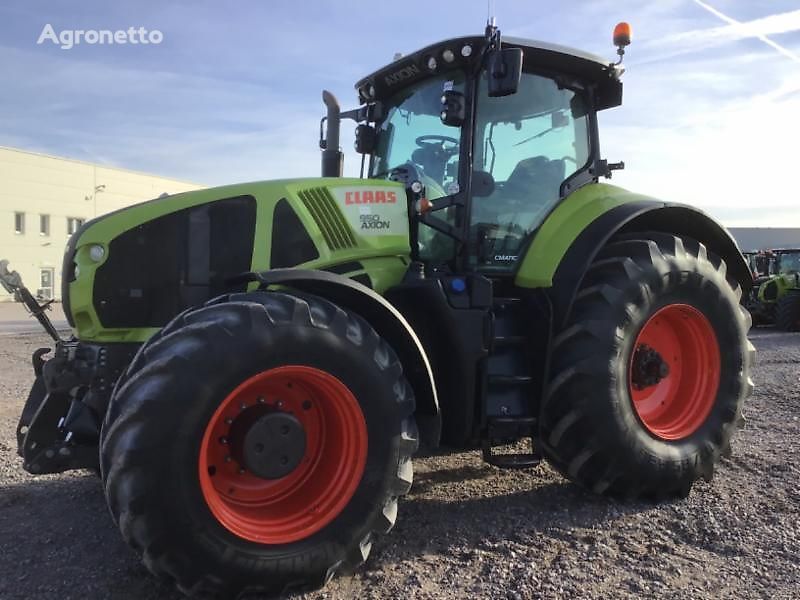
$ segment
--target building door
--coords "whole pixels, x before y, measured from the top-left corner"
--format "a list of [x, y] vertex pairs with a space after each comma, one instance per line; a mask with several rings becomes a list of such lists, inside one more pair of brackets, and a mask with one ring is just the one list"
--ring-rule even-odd
[[54, 272], [54, 268], [42, 268], [40, 271], [40, 285], [36, 295], [43, 299], [48, 300], [53, 299]]

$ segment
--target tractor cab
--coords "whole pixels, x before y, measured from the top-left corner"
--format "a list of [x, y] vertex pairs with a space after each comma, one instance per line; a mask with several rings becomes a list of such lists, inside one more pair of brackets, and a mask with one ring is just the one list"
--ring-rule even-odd
[[779, 275], [789, 275], [793, 276], [800, 273], [800, 249], [782, 249], [774, 251], [776, 256], [775, 261], [775, 272]]
[[[423, 186], [412, 201], [412, 248], [412, 257], [434, 267], [444, 265], [458, 272], [475, 271], [499, 275], [514, 272], [534, 233], [554, 207], [568, 194], [624, 165], [610, 165], [600, 157], [596, 112], [622, 103], [621, 67], [585, 52], [536, 41], [501, 37], [499, 31], [490, 23], [485, 35], [446, 40], [400, 58], [356, 83], [362, 108], [339, 115], [363, 121], [356, 131], [356, 150], [363, 154], [367, 178], [398, 180]], [[323, 175], [339, 175], [342, 154], [332, 160], [325, 156], [334, 149], [323, 141]], [[616, 38], [621, 55], [630, 38], [623, 33]]]

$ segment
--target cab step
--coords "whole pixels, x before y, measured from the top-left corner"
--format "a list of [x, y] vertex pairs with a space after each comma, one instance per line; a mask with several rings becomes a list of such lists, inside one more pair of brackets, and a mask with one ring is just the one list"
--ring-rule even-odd
[[538, 466], [542, 459], [541, 456], [535, 453], [513, 454], [492, 454], [490, 450], [488, 453], [484, 450], [483, 458], [487, 463], [502, 469], [523, 469], [532, 468]]
[[[508, 418], [493, 418], [488, 421], [487, 434], [482, 443], [482, 454], [484, 461], [499, 468], [514, 469], [532, 468], [538, 465], [542, 458], [534, 446], [534, 435], [537, 425], [536, 419], [529, 417], [518, 418], [510, 417]], [[530, 439], [531, 452], [495, 453], [493, 449], [524, 438]]]
[[523, 346], [527, 343], [527, 338], [522, 335], [501, 335], [494, 337], [493, 342], [495, 348], [499, 347], [512, 346]]
[[488, 374], [488, 383], [491, 385], [528, 385], [532, 383], [533, 379], [531, 376], [525, 375], [514, 375], [492, 374]]

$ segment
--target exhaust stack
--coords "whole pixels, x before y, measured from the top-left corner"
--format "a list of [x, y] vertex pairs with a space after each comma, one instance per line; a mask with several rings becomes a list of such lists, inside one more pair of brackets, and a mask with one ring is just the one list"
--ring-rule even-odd
[[325, 138], [322, 137], [322, 123], [320, 127], [320, 146], [322, 149], [322, 155], [321, 168], [323, 177], [341, 177], [343, 173], [343, 164], [344, 156], [339, 148], [340, 126], [340, 106], [336, 98], [331, 92], [324, 90], [322, 94], [323, 101], [327, 108], [327, 116], [322, 120], [327, 122], [326, 133]]

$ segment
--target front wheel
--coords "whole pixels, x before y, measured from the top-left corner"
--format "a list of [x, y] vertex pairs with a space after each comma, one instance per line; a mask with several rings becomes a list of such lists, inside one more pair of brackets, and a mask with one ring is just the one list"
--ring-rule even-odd
[[411, 456], [417, 445], [413, 395], [394, 352], [363, 319], [319, 298], [277, 293], [236, 294], [180, 315], [142, 348], [113, 394], [101, 436], [101, 467], [108, 504], [125, 540], [142, 555], [145, 565], [155, 574], [173, 581], [185, 593], [212, 598], [236, 598], [242, 595], [273, 595], [321, 586], [336, 572], [354, 568], [365, 560], [376, 535], [386, 533], [395, 523], [398, 497], [408, 492], [412, 478]]
[[800, 290], [788, 291], [777, 303], [775, 323], [778, 329], [785, 331], [800, 331]]
[[554, 342], [549, 390], [542, 407], [540, 423], [541, 445], [550, 462], [567, 477], [597, 492], [626, 497], [666, 497], [686, 494], [699, 477], [710, 479], [721, 454], [726, 453], [745, 398], [752, 390], [750, 373], [755, 351], [746, 336], [750, 323], [749, 314], [739, 305], [740, 289], [726, 278], [726, 263], [695, 240], [652, 232], [615, 240], [604, 248], [588, 270], [571, 311], [570, 321]]

